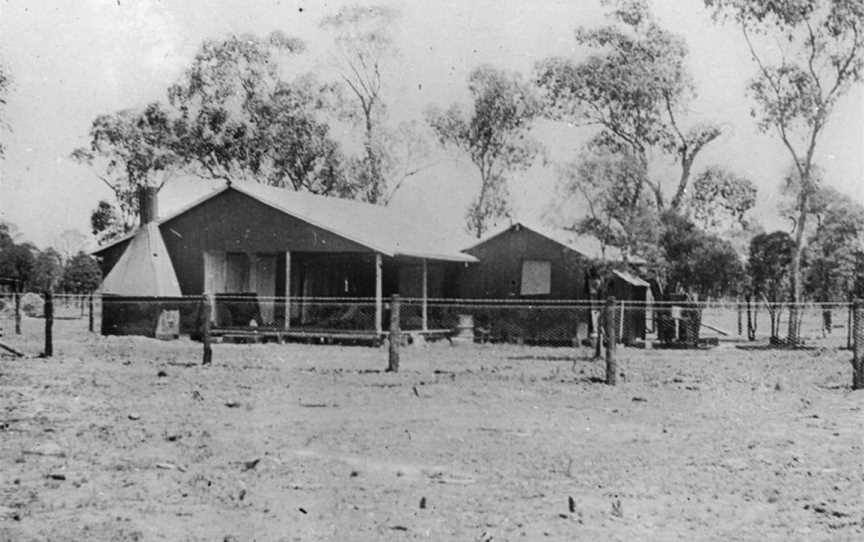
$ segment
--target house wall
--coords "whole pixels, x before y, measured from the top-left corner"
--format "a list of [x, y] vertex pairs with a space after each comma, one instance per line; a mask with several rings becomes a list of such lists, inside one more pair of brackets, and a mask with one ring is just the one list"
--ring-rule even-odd
[[[264, 253], [305, 252], [343, 252], [370, 253], [368, 248], [290, 216], [235, 190], [228, 190], [159, 226], [176, 272], [182, 293], [188, 295], [204, 293], [204, 251]], [[284, 257], [276, 274], [284, 274]]]
[[[585, 275], [589, 264], [581, 255], [546, 237], [524, 228], [512, 228], [480, 245], [466, 251], [480, 260], [463, 269], [459, 275], [459, 295], [463, 298], [498, 298], [587, 299]], [[526, 260], [550, 261], [551, 267], [550, 294], [539, 296], [521, 296], [522, 263]]]

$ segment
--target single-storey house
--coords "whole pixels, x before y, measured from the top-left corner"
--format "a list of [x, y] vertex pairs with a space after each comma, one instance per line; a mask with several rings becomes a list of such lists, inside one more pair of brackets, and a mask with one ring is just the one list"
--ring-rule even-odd
[[[592, 284], [596, 271], [596, 263], [602, 261], [621, 263], [624, 259], [620, 251], [613, 247], [604, 247], [597, 238], [576, 235], [571, 232], [517, 222], [465, 249], [478, 262], [461, 269], [458, 280], [460, 297], [467, 299], [506, 299], [523, 303], [526, 308], [520, 313], [477, 309], [475, 319], [480, 327], [487, 326], [491, 336], [498, 339], [548, 343], [565, 343], [585, 339], [597, 324], [591, 318], [591, 309], [601, 305], [596, 292], [602, 291], [626, 301], [646, 301], [646, 283], [631, 273], [614, 271], [605, 285]], [[644, 338], [644, 312], [639, 322], [627, 313], [622, 338], [628, 343], [638, 338]], [[632, 264], [644, 263], [640, 258], [630, 258]], [[574, 302], [560, 305], [561, 300]]]
[[[169, 215], [158, 219], [154, 190], [143, 191], [141, 228], [96, 251], [106, 277], [102, 290], [107, 312], [103, 317], [103, 333], [140, 333], [142, 328], [130, 324], [129, 306], [122, 299], [159, 305], [154, 298], [209, 295], [214, 300], [211, 318], [217, 326], [259, 326], [301, 334], [308, 331], [347, 330], [381, 334], [385, 326], [385, 300], [395, 292], [409, 299], [402, 309], [404, 327], [426, 330], [443, 323], [430, 321], [427, 298], [456, 296], [455, 277], [463, 266], [477, 260], [453, 246], [449, 232], [439, 231], [380, 206], [249, 183], [227, 183]], [[181, 328], [187, 331], [195, 327], [195, 311], [181, 309]], [[153, 312], [144, 318], [144, 328], [152, 324]], [[142, 280], [151, 286], [142, 289]], [[161, 278], [141, 278], [151, 274]]]

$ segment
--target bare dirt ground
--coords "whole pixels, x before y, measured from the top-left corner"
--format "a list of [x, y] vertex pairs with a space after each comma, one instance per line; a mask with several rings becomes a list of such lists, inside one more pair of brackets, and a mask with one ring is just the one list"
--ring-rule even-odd
[[[0, 359], [0, 540], [284, 540], [289, 541], [456, 540], [864, 540], [864, 392], [852, 392], [849, 351], [743, 351], [727, 345], [708, 351], [619, 350], [623, 382], [613, 389], [597, 381], [605, 370], [581, 349], [438, 344], [403, 349], [401, 373], [386, 374], [386, 348], [295, 345], [214, 345], [214, 366], [200, 367], [200, 345], [186, 340], [163, 342], [139, 338], [107, 338], [81, 333], [83, 321], [58, 321], [54, 359]], [[25, 320], [25, 337], [11, 336], [8, 320], [4, 340], [34, 355], [41, 350], [41, 320]]]

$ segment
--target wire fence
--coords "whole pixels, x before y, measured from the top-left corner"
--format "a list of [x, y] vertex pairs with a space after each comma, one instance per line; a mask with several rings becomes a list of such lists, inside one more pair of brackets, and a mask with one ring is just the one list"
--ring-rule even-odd
[[[779, 345], [804, 344], [851, 348], [853, 341], [853, 303], [804, 303], [800, 304], [735, 301], [681, 302], [656, 301], [651, 303], [616, 300], [614, 313], [617, 343], [633, 346], [699, 347], [729, 341]], [[595, 344], [607, 319], [606, 300], [442, 299], [400, 298], [399, 329], [415, 336], [491, 342], [566, 346]], [[308, 338], [334, 336], [385, 337], [389, 328], [391, 305], [388, 297], [378, 306], [374, 298], [266, 297], [249, 294], [215, 294], [207, 310], [214, 337], [245, 332], [280, 334], [282, 338]], [[196, 338], [204, 318], [201, 295], [171, 298], [129, 297], [61, 293], [53, 295], [53, 317], [81, 330], [105, 334], [158, 336], [161, 328], [167, 328], [166, 337], [186, 334]], [[27, 293], [19, 295], [17, 312], [21, 319], [44, 319], [45, 294]], [[16, 332], [15, 294], [0, 292], [0, 333], [7, 336]]]

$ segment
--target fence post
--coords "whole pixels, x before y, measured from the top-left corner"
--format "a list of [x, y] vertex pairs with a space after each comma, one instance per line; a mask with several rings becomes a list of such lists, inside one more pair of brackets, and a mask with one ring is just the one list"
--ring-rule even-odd
[[740, 337], [742, 334], [742, 326], [743, 328], [742, 321], [742, 308], [740, 300], [740, 297], [736, 297], [736, 301], [737, 323], [737, 335]]
[[399, 349], [401, 341], [400, 316], [400, 296], [394, 293], [391, 298], [391, 306], [389, 336], [389, 351], [388, 372], [398, 372], [399, 368]]
[[853, 369], [853, 382], [852, 389], [857, 390], [864, 389], [864, 301], [857, 299], [854, 301], [853, 316], [853, 331], [854, 335], [853, 348], [853, 357], [852, 361]]
[[93, 294], [91, 291], [88, 297], [88, 310], [89, 308], [88, 326], [89, 332], [94, 332], [94, 311]]
[[615, 296], [607, 297], [605, 312], [605, 330], [606, 352], [606, 381], [607, 385], [616, 385], [617, 375], [617, 362], [615, 358], [616, 348], [616, 324], [615, 320], [616, 304]]
[[212, 354], [210, 330], [210, 324], [211, 306], [209, 295], [203, 294], [201, 302], [201, 333], [203, 348], [203, 354], [202, 365], [208, 365], [212, 363]]
[[850, 300], [847, 306], [847, 320], [846, 333], [847, 343], [846, 345], [847, 349], [852, 350], [853, 346], [853, 337], [854, 331], [853, 324], [853, 320], [854, 300]]
[[53, 357], [53, 331], [54, 309], [53, 294], [50, 289], [45, 291], [44, 298], [45, 300], [43, 310], [45, 320], [44, 347], [43, 357]]
[[14, 294], [14, 310], [15, 332], [16, 336], [21, 334], [21, 294], [16, 288], [16, 292]]

